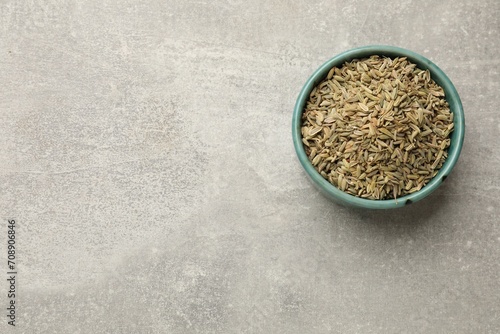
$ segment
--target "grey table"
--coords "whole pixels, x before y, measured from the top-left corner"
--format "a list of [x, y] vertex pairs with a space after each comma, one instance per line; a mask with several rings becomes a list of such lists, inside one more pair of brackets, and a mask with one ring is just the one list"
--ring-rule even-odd
[[[0, 309], [7, 308], [7, 219], [17, 220], [17, 294], [16, 333], [500, 333], [500, 122], [499, 1], [254, 1], [227, 0], [205, 1], [4, 1], [0, 5], [0, 214], [1, 272]], [[427, 200], [393, 212], [371, 212], [341, 208], [321, 196], [310, 184], [296, 159], [291, 138], [291, 114], [297, 94], [310, 74], [327, 59], [350, 48], [370, 44], [387, 44], [408, 48], [431, 59], [447, 73], [460, 92], [465, 111], [467, 128], [462, 156], [448, 181]], [[6, 317], [2, 311], [0, 333], [11, 332]]]

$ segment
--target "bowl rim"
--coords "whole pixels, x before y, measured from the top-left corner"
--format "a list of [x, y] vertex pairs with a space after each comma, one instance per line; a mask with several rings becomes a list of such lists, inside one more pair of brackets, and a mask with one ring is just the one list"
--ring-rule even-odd
[[[299, 160], [308, 175], [317, 186], [330, 197], [350, 206], [373, 209], [388, 209], [400, 207], [416, 202], [426, 197], [436, 190], [451, 172], [457, 161], [463, 145], [465, 129], [465, 120], [463, 108], [458, 92], [448, 76], [436, 65], [428, 59], [417, 53], [403, 48], [386, 45], [369, 45], [350, 49], [333, 57], [321, 65], [309, 78], [301, 89], [294, 108], [292, 122], [292, 134], [294, 146]], [[329, 70], [334, 66], [342, 65], [346, 61], [368, 57], [372, 55], [376, 55], [392, 57], [406, 57], [409, 61], [416, 63], [418, 67], [428, 69], [433, 79], [444, 89], [447, 100], [454, 115], [454, 130], [452, 135], [454, 144], [448, 150], [448, 157], [436, 176], [431, 179], [422, 189], [414, 193], [394, 199], [378, 200], [365, 199], [352, 195], [340, 190], [325, 179], [316, 171], [306, 155], [302, 142], [301, 125], [301, 118], [305, 104], [311, 91], [319, 82], [325, 78]]]

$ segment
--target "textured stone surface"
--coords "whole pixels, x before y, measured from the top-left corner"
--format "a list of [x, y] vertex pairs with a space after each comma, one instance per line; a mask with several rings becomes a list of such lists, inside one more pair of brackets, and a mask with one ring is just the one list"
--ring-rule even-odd
[[[1, 276], [6, 275], [6, 219], [15, 218], [18, 223], [18, 333], [500, 333], [500, 111], [500, 65], [499, 60], [500, 4], [497, 0], [471, 1], [295, 1], [69, 1], [45, 1], [1, 1], [0, 6], [0, 204]], [[367, 212], [340, 208], [319, 195], [307, 180], [295, 156], [291, 138], [291, 111], [302, 85], [317, 66], [341, 51], [365, 44], [392, 44], [419, 52], [438, 64], [455, 83], [465, 108], [467, 128], [463, 154], [448, 181], [428, 199], [394, 212]], [[0, 294], [1, 310], [7, 306], [6, 283], [3, 277]], [[11, 331], [2, 314], [0, 332]]]

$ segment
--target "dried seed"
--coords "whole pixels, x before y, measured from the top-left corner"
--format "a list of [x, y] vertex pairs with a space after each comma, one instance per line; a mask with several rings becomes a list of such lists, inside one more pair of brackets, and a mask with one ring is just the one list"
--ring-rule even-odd
[[358, 103], [358, 106], [364, 111], [369, 111], [369, 110], [368, 106], [363, 103], [359, 102], [361, 103]]
[[328, 81], [329, 80], [333, 77], [335, 69], [336, 68], [332, 68], [332, 70], [331, 68], [328, 74], [327, 77]]
[[312, 148], [310, 153], [309, 156], [309, 160], [311, 160], [315, 157], [317, 153], [317, 149], [316, 148]]
[[312, 161], [312, 163], [314, 166], [318, 165], [322, 158], [320, 155], [316, 155]]
[[310, 128], [309, 132], [309, 136], [311, 136], [311, 137], [315, 135], [321, 131], [322, 129], [322, 127], [318, 127], [314, 128]]

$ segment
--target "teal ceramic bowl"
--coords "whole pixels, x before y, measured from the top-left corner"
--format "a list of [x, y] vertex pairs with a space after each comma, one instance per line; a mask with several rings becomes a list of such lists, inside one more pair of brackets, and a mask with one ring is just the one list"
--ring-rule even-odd
[[[312, 74], [303, 87], [298, 97], [293, 113], [292, 130], [294, 146], [300, 162], [313, 183], [324, 195], [338, 203], [353, 207], [372, 209], [391, 209], [401, 207], [421, 200], [429, 195], [438, 188], [451, 172], [457, 161], [461, 151], [464, 139], [465, 125], [464, 113], [461, 101], [456, 89], [450, 80], [442, 70], [428, 59], [414, 52], [397, 47], [372, 45], [353, 49], [340, 54], [330, 59]], [[317, 172], [309, 161], [302, 143], [301, 126], [301, 117], [306, 103], [313, 88], [326, 77], [330, 69], [335, 66], [342, 66], [344, 62], [367, 57], [377, 55], [391, 57], [405, 57], [422, 69], [428, 69], [433, 80], [443, 88], [451, 110], [454, 114], [454, 130], [451, 135], [451, 143], [448, 149], [448, 156], [444, 164], [435, 177], [419, 191], [396, 199], [384, 200], [373, 200], [360, 198], [346, 193], [332, 185]]]

